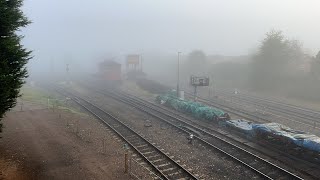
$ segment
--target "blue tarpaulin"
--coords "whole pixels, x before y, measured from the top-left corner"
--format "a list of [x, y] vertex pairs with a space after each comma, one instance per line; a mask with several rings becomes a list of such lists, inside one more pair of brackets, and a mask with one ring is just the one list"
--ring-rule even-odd
[[306, 132], [294, 130], [288, 127], [281, 124], [275, 123], [268, 123], [264, 124], [254, 124], [252, 125], [252, 129], [256, 132], [258, 132], [271, 133], [285, 138], [298, 146], [308, 149], [313, 151], [320, 152], [320, 139], [318, 136], [306, 133]]
[[297, 134], [293, 136], [296, 139], [295, 144], [299, 146], [301, 146], [307, 149], [314, 151], [320, 152], [320, 138], [318, 136], [310, 134]]
[[225, 126], [228, 127], [234, 128], [235, 129], [246, 134], [250, 135], [252, 132], [252, 125], [253, 123], [244, 119], [237, 119], [235, 120], [229, 120], [225, 122]]

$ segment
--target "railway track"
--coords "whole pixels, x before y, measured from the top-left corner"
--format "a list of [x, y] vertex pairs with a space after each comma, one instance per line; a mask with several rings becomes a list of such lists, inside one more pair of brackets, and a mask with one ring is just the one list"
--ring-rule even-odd
[[137, 153], [151, 166], [156, 173], [160, 179], [164, 179], [169, 180], [169, 179], [182, 180], [186, 180], [199, 179], [193, 175], [193, 174], [183, 167], [177, 162], [164, 153], [163, 151], [155, 146], [150, 142], [127, 125], [123, 123], [118, 119], [109, 113], [105, 111], [88, 101], [80, 97], [65, 91], [61, 89], [57, 90], [59, 93], [64, 95], [70, 98], [79, 105], [91, 114], [98, 119], [112, 130], [122, 139]]
[[[142, 99], [139, 97], [132, 95], [130, 96], [132, 96], [139, 100], [149, 104], [156, 105], [156, 107], [164, 110], [177, 115], [184, 119], [188, 119], [189, 121], [193, 121], [192, 120], [185, 116], [181, 116], [180, 114], [173, 110], [169, 110], [168, 108], [165, 108], [162, 106], [152, 103], [149, 101]], [[296, 159], [294, 160], [300, 161], [302, 161], [298, 163], [306, 164], [310, 164], [308, 165], [312, 167], [318, 166], [315, 164], [318, 164], [318, 161], [314, 162], [315, 161], [310, 161], [310, 159], [307, 161], [291, 156], [288, 158], [292, 159]], [[280, 150], [268, 147], [269, 148], [274, 150], [272, 151], [278, 152], [280, 154], [284, 155], [288, 155], [288, 154], [281, 151]], [[254, 142], [266, 148], [267, 146], [265, 144], [258, 142], [260, 141], [256, 141]], [[208, 103], [207, 101], [203, 101], [199, 100], [202, 102]], [[207, 128], [202, 126], [201, 126], [201, 128]], [[209, 131], [214, 129], [210, 128]], [[255, 149], [259, 151], [258, 149], [254, 148]], [[241, 113], [240, 116], [242, 116]], [[217, 131], [218, 133], [220, 132], [218, 131]], [[302, 169], [301, 169], [302, 171], [304, 170]], [[223, 132], [222, 134], [224, 134]], [[253, 148], [252, 146], [251, 148]]]
[[[239, 101], [238, 103], [246, 104], [260, 108], [268, 111], [267, 113], [273, 114], [275, 116], [281, 118], [311, 127], [318, 129], [320, 129], [319, 125], [320, 123], [320, 112], [314, 111], [315, 110], [306, 109], [293, 105], [291, 105], [274, 101], [260, 98], [244, 94], [240, 94], [236, 96], [232, 96], [233, 99], [237, 99]], [[231, 93], [222, 92], [218, 92], [223, 96], [231, 97]]]
[[[276, 100], [269, 98], [264, 98], [253, 95], [249, 95], [248, 93], [241, 93], [241, 97], [235, 97], [238, 98], [248, 98], [259, 101], [261, 102], [274, 104], [279, 105], [284, 107], [289, 108], [295, 112], [310, 113], [311, 115], [311, 117], [315, 117], [316, 118], [320, 117], [320, 111], [313, 110], [308, 108], [304, 108], [296, 105], [290, 104], [284, 102], [280, 102], [277, 100]], [[230, 96], [233, 93], [226, 91], [221, 91], [221, 90], [217, 92], [220, 94], [222, 94]]]
[[[268, 122], [272, 122], [271, 120], [265, 117], [254, 114], [247, 111], [234, 106], [231, 106], [219, 101], [215, 100], [207, 100], [199, 96], [196, 96], [198, 101], [213, 107], [218, 108], [224, 111], [235, 115], [239, 117], [244, 118], [248, 120], [250, 120], [254, 122], [261, 122], [265, 123]], [[187, 92], [184, 93], [191, 99], [195, 96], [191, 93]]]
[[[264, 105], [269, 106], [276, 105], [276, 106], [281, 108], [282, 109], [287, 110], [290, 112], [303, 114], [307, 116], [308, 117], [315, 118], [319, 118], [320, 116], [320, 112], [318, 111], [300, 107], [295, 105], [290, 104], [276, 101], [275, 100], [260, 98], [262, 97], [252, 96], [248, 94], [242, 93], [238, 96], [233, 96], [236, 98], [243, 101], [259, 103]], [[222, 91], [218, 93], [230, 96], [230, 93], [229, 93]]]
[[195, 136], [196, 140], [216, 150], [235, 161], [257, 173], [257, 175], [266, 179], [302, 179], [302, 178], [262, 158], [244, 149], [239, 146], [228, 141], [224, 138], [193, 125], [182, 120], [177, 114], [173, 114], [169, 112], [164, 109], [154, 105], [147, 103], [140, 99], [137, 99], [128, 95], [122, 94], [115, 92], [108, 92], [108, 93], [101, 91], [94, 90], [98, 93], [100, 93], [115, 99], [138, 109], [160, 120], [165, 122], [170, 125], [187, 134], [192, 133], [192, 130], [196, 130], [196, 131], [201, 133], [201, 136]]
[[[318, 119], [314, 119], [303, 115], [298, 113], [288, 113], [289, 111], [276, 107], [261, 105], [263, 104], [256, 103], [252, 106], [253, 102], [252, 101], [248, 101], [243, 103], [236, 102], [232, 102], [226, 103], [220, 102], [214, 99], [206, 99], [199, 96], [196, 97], [198, 101], [206, 104], [220, 109], [238, 116], [244, 118], [253, 122], [262, 122], [264, 123], [269, 122], [273, 122], [277, 119], [280, 119], [303, 125], [307, 127], [315, 129], [320, 130], [320, 122]], [[247, 111], [242, 109], [243, 108], [245, 103], [250, 104], [251, 104], [251, 108], [255, 108], [260, 107], [262, 112], [263, 112], [263, 115]], [[188, 92], [184, 93], [192, 99], [193, 95]], [[232, 96], [233, 100], [236, 97], [240, 99], [240, 97], [236, 96]], [[237, 105], [238, 107], [235, 106]]]
[[[221, 106], [216, 106], [220, 104], [213, 100], [207, 100], [198, 96], [197, 97], [199, 102], [201, 102], [214, 107], [223, 108], [222, 110], [235, 114], [248, 120], [250, 120], [253, 122], [257, 122], [257, 120], [253, 118], [256, 117], [266, 122], [274, 122], [277, 120], [285, 120], [304, 125], [308, 127], [312, 127], [313, 130], [319, 130], [320, 128], [320, 127], [315, 127], [314, 125], [316, 124], [309, 122], [309, 123], [304, 120], [301, 118], [300, 120], [295, 118], [289, 117], [284, 115], [282, 116], [277, 113], [278, 114], [276, 114], [272, 112], [265, 112], [265, 115], [267, 115], [271, 114], [273, 116], [269, 117], [265, 117], [261, 115], [251, 115], [253, 114], [248, 112], [249, 116], [243, 115], [236, 112], [241, 112], [244, 110], [237, 110], [237, 108], [232, 108], [226, 109], [231, 106], [226, 104]], [[306, 160], [306, 161], [314, 164], [318, 164], [319, 163], [318, 158], [315, 158], [311, 156], [304, 156], [304, 159], [302, 160]], [[185, 93], [192, 98], [192, 94], [187, 92]], [[294, 154], [298, 156], [300, 156], [300, 155], [294, 152], [291, 153]]]

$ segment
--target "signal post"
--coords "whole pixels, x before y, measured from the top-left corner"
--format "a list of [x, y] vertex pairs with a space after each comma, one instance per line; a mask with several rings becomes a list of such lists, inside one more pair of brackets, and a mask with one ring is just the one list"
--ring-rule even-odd
[[209, 86], [209, 77], [205, 77], [191, 76], [190, 79], [190, 83], [192, 87], [193, 85], [194, 89], [194, 101], [196, 101], [197, 93], [197, 87], [200, 86]]

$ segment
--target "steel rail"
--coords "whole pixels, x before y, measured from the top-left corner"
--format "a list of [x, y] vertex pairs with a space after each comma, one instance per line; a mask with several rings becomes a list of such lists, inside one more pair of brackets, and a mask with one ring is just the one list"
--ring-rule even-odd
[[[186, 125], [202, 133], [203, 134], [219, 139], [221, 141], [223, 141], [232, 146], [235, 147], [240, 150], [245, 152], [245, 153], [249, 154], [268, 164], [275, 167], [275, 168], [279, 169], [284, 172], [290, 174], [288, 175], [298, 179], [302, 179], [302, 178], [292, 173], [287, 170], [264, 159], [246, 150], [239, 146], [227, 141], [227, 140], [221, 138], [203, 129], [189, 123], [177, 117], [175, 117], [171, 115], [164, 112], [159, 111], [159, 109], [166, 110], [165, 108], [152, 104], [147, 101], [141, 99], [134, 96], [122, 93], [120, 94], [136, 101], [140, 101], [144, 106], [148, 106], [151, 109], [160, 113], [162, 113], [171, 118], [173, 118]], [[177, 116], [181, 117], [180, 115], [176, 114], [174, 115]], [[155, 108], [154, 108], [150, 106], [155, 106]], [[220, 133], [220, 134], [224, 136], [224, 135]]]
[[[122, 122], [111, 114], [103, 110], [99, 107], [84, 99], [69, 92], [67, 94], [71, 99], [86, 110], [106, 125], [133, 148], [135, 152], [136, 152], [160, 175], [164, 179], [179, 179], [183, 180], [198, 179], [198, 178], [167, 155], [161, 150], [155, 146], [153, 144], [136, 132], [131, 128]], [[153, 150], [157, 151], [158, 155], [153, 153], [152, 157], [158, 156], [159, 158], [155, 160], [151, 160], [150, 161], [151, 157], [146, 155], [146, 152], [142, 152], [133, 141], [128, 138], [129, 137], [136, 136], [135, 143], [139, 138], [140, 143], [137, 145], [142, 146], [145, 144], [149, 145], [148, 150], [149, 152]], [[117, 128], [105, 119], [101, 117], [102, 116], [98, 114], [106, 115], [110, 119], [114, 120], [118, 125], [123, 127]], [[168, 168], [166, 169], [160, 168], [160, 165], [158, 165], [153, 162], [161, 160], [162, 164], [161, 165], [165, 164]], [[64, 90], [59, 90], [55, 89], [61, 94], [67, 95], [61, 92]], [[163, 171], [171, 172], [169, 174]], [[120, 128], [125, 128], [120, 131]], [[128, 133], [131, 135], [126, 134]], [[98, 110], [98, 112], [95, 111]], [[125, 132], [123, 131], [129, 131]], [[146, 149], [148, 148], [143, 148]]]
[[[152, 109], [153, 111], [157, 111], [157, 112], [179, 121], [181, 123], [187, 124], [187, 125], [200, 131], [208, 135], [213, 138], [225, 143], [225, 145], [228, 145], [233, 147], [231, 148], [236, 148], [238, 150], [247, 154], [247, 155], [252, 157], [262, 162], [267, 164], [275, 170], [278, 170], [282, 172], [284, 176], [290, 177], [290, 179], [302, 179], [302, 178], [268, 161], [261, 158], [242, 148], [223, 139], [206, 131], [205, 131], [185, 122], [178, 118], [164, 113], [159, 111], [158, 109], [150, 107], [144, 104], [140, 103], [140, 106], [137, 102], [133, 102], [133, 100], [124, 100], [122, 96], [118, 96], [113, 93], [113, 95], [110, 95], [110, 91], [108, 94], [104, 92], [99, 91], [95, 90], [98, 92], [111, 97], [127, 104], [131, 105], [152, 116], [163, 121], [164, 121], [178, 129], [184, 132], [189, 134], [189, 132], [182, 128], [172, 123], [166, 119], [160, 116], [145, 109], [146, 108]], [[207, 145], [215, 149], [228, 156], [247, 167], [254, 171], [263, 177], [269, 179], [274, 179], [274, 178], [270, 176], [249, 164], [244, 161], [245, 158], [241, 159], [217, 146], [200, 137], [196, 136], [195, 136], [198, 140]]]
[[[320, 117], [320, 113], [319, 111], [303, 108], [298, 106], [285, 103], [278, 102], [273, 100], [264, 99], [259, 97], [253, 96], [251, 96], [247, 94], [239, 94], [239, 96], [233, 96], [231, 97], [236, 98], [240, 100], [241, 101], [243, 101], [254, 104], [255, 105], [264, 106], [264, 107], [276, 110], [281, 109], [281, 112], [286, 111], [286, 114], [288, 111], [292, 114], [296, 116], [298, 116], [302, 118], [307, 118], [317, 119]], [[223, 92], [219, 92], [222, 94], [226, 94], [226, 96], [231, 96], [229, 93]], [[279, 109], [274, 109], [274, 108], [278, 108]], [[299, 112], [296, 111], [301, 111]]]

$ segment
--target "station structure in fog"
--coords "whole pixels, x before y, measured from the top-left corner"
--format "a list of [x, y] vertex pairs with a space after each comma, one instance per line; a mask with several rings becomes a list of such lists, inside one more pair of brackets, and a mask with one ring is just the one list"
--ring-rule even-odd
[[146, 74], [142, 71], [142, 56], [139, 54], [130, 54], [126, 56], [126, 74], [127, 78], [125, 79], [134, 79], [145, 78]]
[[113, 60], [106, 60], [100, 63], [99, 64], [99, 76], [108, 81], [120, 81], [122, 80], [121, 76], [121, 64]]

